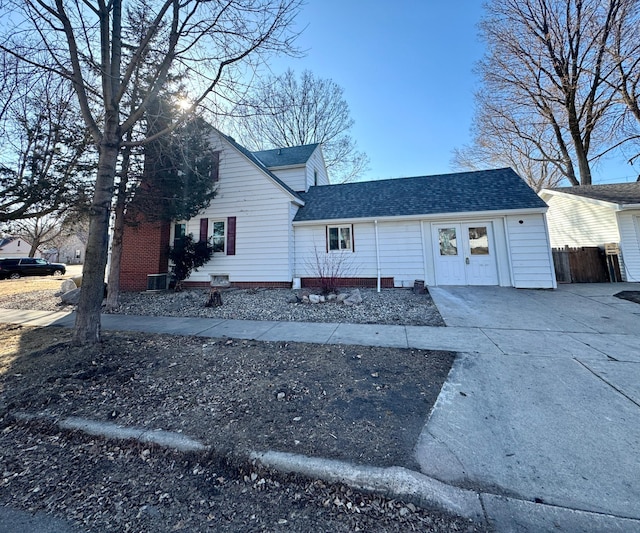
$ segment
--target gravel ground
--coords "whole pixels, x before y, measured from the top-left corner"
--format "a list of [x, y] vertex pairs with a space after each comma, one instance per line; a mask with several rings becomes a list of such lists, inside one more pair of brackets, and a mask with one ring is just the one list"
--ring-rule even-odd
[[[442, 318], [428, 293], [415, 295], [412, 289], [383, 289], [379, 294], [373, 289], [359, 289], [364, 302], [351, 307], [335, 301], [317, 304], [303, 303], [288, 303], [292, 295], [302, 296], [305, 292], [282, 289], [265, 289], [229, 290], [222, 293], [223, 305], [216, 308], [203, 306], [208, 298], [208, 291], [193, 289], [180, 292], [165, 292], [155, 293], [139, 292], [122, 293], [120, 300], [120, 306], [116, 313], [130, 315], [165, 316], [257, 320], [405, 325], [444, 326]], [[3, 296], [0, 306], [4, 308], [58, 311], [71, 308], [61, 305], [55, 289], [33, 291], [28, 293]]]

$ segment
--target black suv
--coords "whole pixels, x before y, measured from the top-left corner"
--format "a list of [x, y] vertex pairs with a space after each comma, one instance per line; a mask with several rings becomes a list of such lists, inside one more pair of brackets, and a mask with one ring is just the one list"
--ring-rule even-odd
[[52, 275], [57, 276], [65, 274], [67, 267], [63, 264], [50, 263], [44, 259], [38, 258], [4, 258], [0, 260], [0, 279], [8, 278], [11, 279], [17, 279], [23, 276], [35, 276]]

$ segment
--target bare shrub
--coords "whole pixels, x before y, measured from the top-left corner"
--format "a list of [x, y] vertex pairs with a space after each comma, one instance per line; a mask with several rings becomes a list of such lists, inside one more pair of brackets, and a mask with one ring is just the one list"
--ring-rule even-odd
[[342, 279], [357, 276], [359, 269], [358, 265], [354, 264], [352, 251], [342, 251], [320, 252], [315, 245], [313, 253], [305, 262], [307, 269], [316, 279], [323, 294], [337, 293], [340, 286], [344, 286]]

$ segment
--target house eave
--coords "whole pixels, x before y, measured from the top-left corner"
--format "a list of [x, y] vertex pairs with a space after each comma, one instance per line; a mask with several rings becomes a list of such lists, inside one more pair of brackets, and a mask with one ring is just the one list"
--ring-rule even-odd
[[386, 216], [375, 217], [377, 216], [354, 218], [338, 218], [318, 219], [292, 222], [294, 226], [302, 226], [334, 224], [374, 223], [374, 221], [383, 222], [406, 221], [421, 221], [458, 220], [468, 220], [497, 218], [507, 216], [512, 216], [532, 214], [545, 214], [549, 208], [545, 207], [543, 208], [532, 208], [494, 211], [460, 212], [453, 212], [428, 214]]
[[297, 169], [301, 168], [305, 168], [306, 164], [307, 163], [303, 164], [297, 164], [289, 165], [275, 166], [267, 167], [269, 171], [288, 170]]
[[[271, 174], [271, 170], [269, 169], [256, 159], [256, 161], [253, 160], [227, 140], [224, 134], [215, 128], [214, 128], [221, 138], [242, 157], [256, 168], [270, 180], [275, 185], [291, 199], [291, 201], [302, 207], [306, 203], [296, 192], [289, 189], [283, 184], [277, 176]], [[256, 164], [257, 160], [260, 164]]]
[[633, 204], [618, 204], [618, 209], [616, 209], [622, 211], [625, 210], [640, 210], [640, 203], [637, 203]]
[[579, 201], [611, 209], [615, 211], [632, 210], [640, 209], [640, 204], [636, 203], [630, 204], [621, 204], [607, 200], [597, 199], [581, 195], [568, 193], [561, 191], [557, 191], [546, 189], [540, 191], [539, 196], [544, 200], [551, 196], [559, 196], [565, 198], [577, 199]]

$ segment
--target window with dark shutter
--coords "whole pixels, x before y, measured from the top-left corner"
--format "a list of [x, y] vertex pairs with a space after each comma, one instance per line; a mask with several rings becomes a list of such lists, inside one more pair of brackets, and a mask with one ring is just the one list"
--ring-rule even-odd
[[202, 241], [207, 241], [208, 237], [208, 220], [207, 218], [203, 218], [201, 219], [200, 220], [200, 231], [199, 240]]
[[227, 222], [227, 255], [236, 255], [236, 217], [228, 217]]

